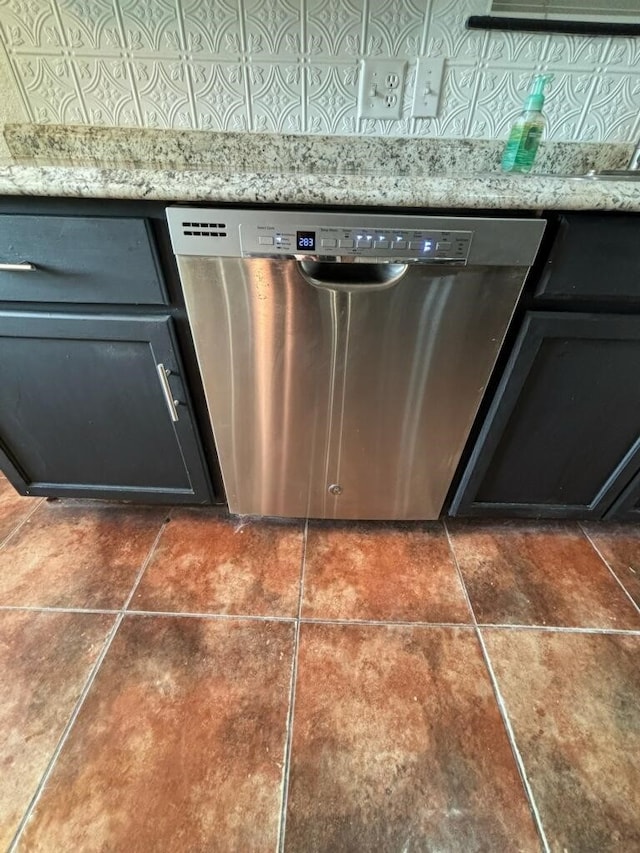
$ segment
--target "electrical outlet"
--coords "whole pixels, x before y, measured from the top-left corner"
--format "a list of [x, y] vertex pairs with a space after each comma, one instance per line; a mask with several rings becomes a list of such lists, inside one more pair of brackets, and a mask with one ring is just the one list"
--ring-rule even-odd
[[405, 60], [395, 60], [368, 59], [362, 61], [362, 67], [360, 77], [359, 108], [358, 112], [359, 118], [400, 119], [402, 115], [402, 107], [407, 65]]
[[444, 59], [424, 57], [418, 60], [416, 74], [412, 115], [417, 118], [422, 117], [436, 117], [442, 85], [444, 63]]

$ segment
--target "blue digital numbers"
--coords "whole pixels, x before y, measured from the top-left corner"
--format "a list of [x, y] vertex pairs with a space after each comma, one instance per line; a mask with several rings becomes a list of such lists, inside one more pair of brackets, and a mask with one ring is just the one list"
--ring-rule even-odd
[[296, 245], [298, 251], [304, 251], [315, 250], [316, 246], [316, 236], [315, 232], [307, 231], [297, 231]]

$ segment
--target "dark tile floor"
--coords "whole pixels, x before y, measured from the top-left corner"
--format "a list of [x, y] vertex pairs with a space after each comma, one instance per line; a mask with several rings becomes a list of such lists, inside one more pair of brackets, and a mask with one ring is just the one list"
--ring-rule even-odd
[[398, 851], [552, 851], [574, 853], [640, 850], [640, 533], [635, 527], [537, 523], [360, 524], [245, 521], [223, 517], [209, 510], [169, 510], [75, 501], [51, 502], [19, 498], [0, 477], [0, 849], [55, 851]]

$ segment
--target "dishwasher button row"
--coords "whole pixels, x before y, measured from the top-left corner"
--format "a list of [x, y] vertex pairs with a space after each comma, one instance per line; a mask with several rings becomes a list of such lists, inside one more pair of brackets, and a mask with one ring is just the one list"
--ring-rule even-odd
[[[372, 235], [358, 235], [355, 241], [350, 238], [339, 239], [333, 238], [322, 238], [320, 244], [322, 248], [342, 248], [351, 249], [355, 248], [381, 250], [404, 250], [408, 249], [427, 254], [437, 251], [439, 258], [446, 254], [450, 254], [453, 248], [451, 242], [423, 238], [408, 242], [403, 239], [396, 238], [391, 241], [382, 235], [378, 236], [374, 239]], [[274, 246], [274, 238], [270, 236], [258, 236], [258, 244], [264, 246]], [[456, 247], [457, 253], [463, 253], [465, 244], [458, 243]], [[282, 240], [277, 236], [275, 241], [279, 247]]]

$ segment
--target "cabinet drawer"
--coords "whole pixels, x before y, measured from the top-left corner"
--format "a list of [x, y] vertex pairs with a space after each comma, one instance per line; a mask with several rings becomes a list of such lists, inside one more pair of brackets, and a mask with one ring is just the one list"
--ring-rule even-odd
[[[47, 215], [15, 215], [1, 214], [0, 219], [0, 300], [29, 302], [123, 304], [152, 304], [165, 303], [166, 299], [159, 266], [148, 223], [144, 218], [74, 217]], [[18, 265], [19, 269], [7, 269], [6, 265]]]
[[640, 299], [640, 249], [638, 245], [638, 235], [640, 227], [640, 216], [618, 216], [608, 213], [604, 215], [594, 214], [566, 214], [561, 217], [558, 235], [536, 291], [536, 296], [546, 298], [566, 298], [588, 300], [626, 301]]

